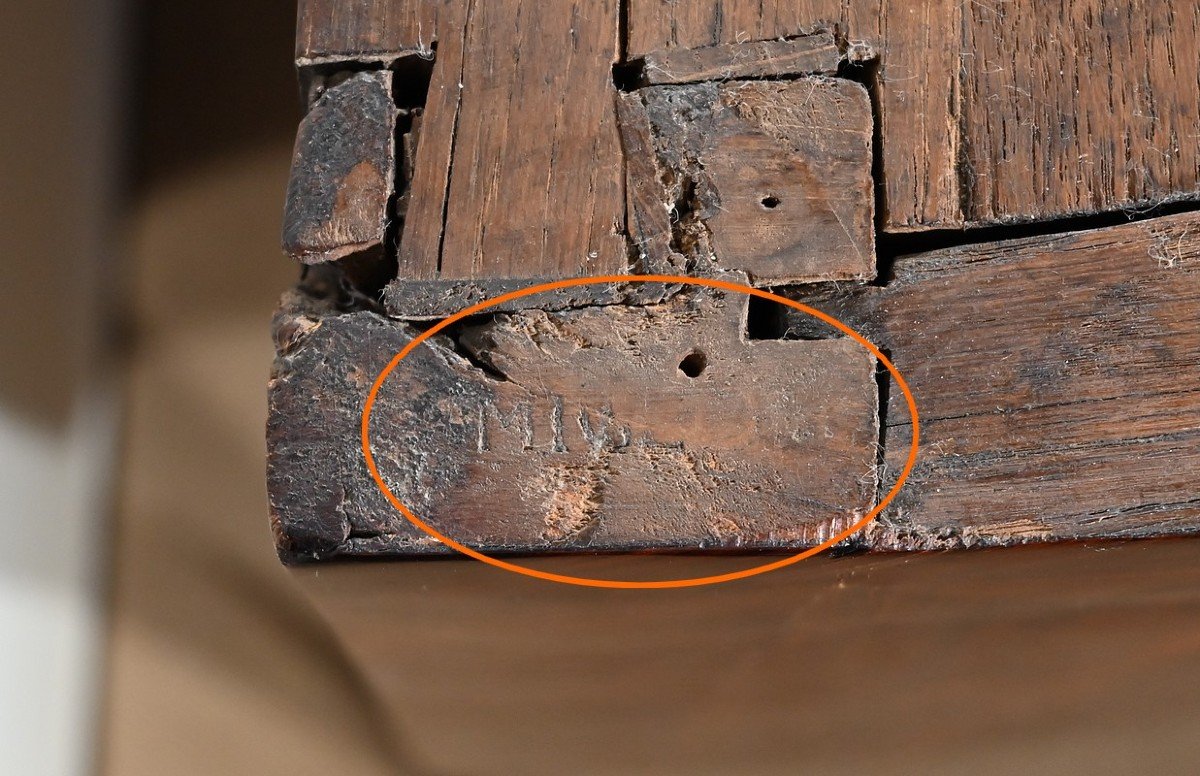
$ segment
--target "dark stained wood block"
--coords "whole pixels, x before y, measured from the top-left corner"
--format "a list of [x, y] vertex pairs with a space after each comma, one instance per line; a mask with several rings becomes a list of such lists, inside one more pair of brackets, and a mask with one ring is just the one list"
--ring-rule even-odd
[[297, 136], [284, 214], [283, 245], [285, 253], [307, 265], [342, 260], [360, 254], [370, 254], [376, 262], [382, 258], [396, 173], [395, 132], [397, 112], [391, 93], [392, 75], [387, 70], [353, 74], [322, 91], [302, 121]]

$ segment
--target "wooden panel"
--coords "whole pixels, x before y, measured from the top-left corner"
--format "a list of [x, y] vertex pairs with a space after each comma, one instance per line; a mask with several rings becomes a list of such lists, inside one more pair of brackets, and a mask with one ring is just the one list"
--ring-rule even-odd
[[301, 64], [330, 64], [345, 61], [393, 63], [407, 55], [436, 56], [421, 119], [421, 141], [416, 147], [410, 192], [404, 197], [405, 221], [398, 256], [400, 277], [413, 279], [536, 278], [611, 273], [625, 267], [624, 198], [611, 69], [618, 56], [618, 10], [616, 0], [590, 3], [586, 12], [566, 0], [482, 3], [426, 0], [337, 3], [305, 0], [300, 7], [299, 52]]
[[[921, 451], [917, 468], [891, 509], [870, 530], [871, 543], [880, 548], [932, 548], [1102, 537], [1122, 537], [1200, 532], [1200, 385], [1200, 216], [1190, 214], [1086, 232], [965, 247], [900, 259], [887, 288], [835, 293], [813, 302], [857, 325], [888, 350], [908, 380], [921, 412]], [[887, 462], [893, 474], [900, 466], [910, 441], [907, 407], [893, 391], [886, 419]]]
[[960, 200], [958, 158], [962, 132], [959, 116], [961, 108], [960, 70], [973, 66], [973, 60], [961, 50], [961, 4], [953, 0], [921, 0], [886, 4], [882, 21], [880, 58], [876, 85], [881, 139], [883, 227], [897, 229], [962, 226], [963, 218]]
[[1049, 218], [1151, 204], [1200, 194], [1200, 59], [1193, 55], [1200, 43], [1200, 4], [1155, 0], [1119, 5], [1090, 0], [1046, 3], [1035, 0], [969, 4], [940, 0], [888, 4], [758, 3], [718, 0], [689, 3], [632, 0], [629, 53], [638, 57], [659, 49], [675, 49], [681, 58], [687, 49], [773, 39], [834, 22], [843, 35], [866, 40], [879, 54], [875, 91], [881, 128], [885, 228], [903, 230]]
[[463, 91], [462, 80], [464, 71], [468, 6], [465, 1], [444, 7], [439, 25], [440, 35], [420, 124], [420, 137], [413, 155], [413, 168], [405, 203], [405, 221], [397, 251], [398, 266], [397, 277], [408, 279], [430, 279], [438, 277], [449, 180]]
[[810, 28], [836, 28], [844, 39], [862, 42], [858, 59], [879, 55], [875, 92], [881, 131], [882, 185], [885, 226], [895, 229], [962, 225], [957, 158], [960, 129], [956, 117], [958, 113], [961, 29], [959, 4], [945, 0], [924, 0], [909, 3], [843, 2], [825, 1], [748, 3], [740, 0], [699, 0], [682, 4], [657, 0], [631, 0], [629, 56], [646, 56], [663, 49], [676, 51], [679, 58], [689, 49], [778, 39]]
[[564, 0], [534, 3], [517, 0], [505, 3], [480, 3], [469, 6], [461, 41], [441, 44], [425, 112], [408, 217], [400, 246], [401, 277], [417, 279], [530, 278], [602, 274], [621, 270], [625, 263], [623, 191], [611, 69], [616, 57], [616, 2], [592, 3], [586, 15]]
[[643, 264], [649, 271], [702, 272], [718, 269], [747, 272], [755, 282], [770, 283], [874, 277], [873, 212], [870, 102], [864, 89], [854, 82], [816, 77], [776, 82], [735, 81], [642, 89], [622, 100], [621, 115], [628, 162], [631, 231]]
[[[386, 482], [402, 501], [428, 522], [469, 545], [494, 550], [617, 550], [723, 547], [754, 548], [811, 546], [843, 530], [868, 511], [875, 497], [877, 396], [872, 356], [850, 340], [791, 342], [744, 341], [746, 296], [724, 299], [697, 294], [643, 307], [614, 306], [549, 313], [534, 310], [510, 315], [416, 349], [383, 387], [372, 419], [372, 448]], [[415, 329], [368, 313], [323, 317], [298, 309], [282, 315], [276, 329], [281, 353], [272, 387], [269, 438], [272, 511], [285, 560], [342, 554], [412, 554], [445, 552], [447, 548], [421, 533], [384, 500], [364, 467], [357, 430], [363, 399], [377, 371], [415, 335]], [[754, 386], [730, 392], [750, 373]]]
[[[874, 287], [874, 191], [883, 192], [883, 229], [907, 230], [1048, 217], [1188, 196], [1195, 191], [1197, 115], [1196, 11], [1160, 3], [1101, 13], [1094, 0], [1069, 0], [1057, 10], [1022, 0], [997, 6], [850, 3], [630, 2], [624, 68], [618, 67], [622, 10], [614, 0], [582, 7], [520, 0], [396, 5], [385, 1], [330, 10], [328, 50], [367, 52], [403, 79], [400, 137], [399, 279], [387, 289], [387, 311], [400, 318], [433, 318], [533, 280], [613, 272], [738, 273], [771, 286], [860, 281], [791, 291], [821, 302], [889, 348], [917, 393], [927, 424], [919, 466], [900, 498], [867, 539], [877, 548], [919, 548], [1196, 531], [1200, 502], [1188, 475], [1199, 464], [1197, 246], [1200, 218], [1184, 215], [1091, 232], [967, 247], [904, 258]], [[854, 401], [833, 457], [867, 463], [870, 422], [857, 413], [876, 389], [869, 369], [829, 344], [743, 341], [775, 326], [768, 314], [699, 303], [661, 286], [643, 292], [574, 290], [522, 303], [422, 353], [400, 394], [381, 404], [390, 429], [380, 439], [406, 501], [476, 545], [513, 549], [776, 547], [812, 542], [862, 506], [863, 482], [817, 478], [813, 451], [770, 457], [729, 425], [740, 412], [787, 452], [786, 413], [759, 405], [761, 391], [783, 401], [796, 370], [815, 369]], [[331, 306], [295, 299], [278, 324], [281, 356], [273, 395], [272, 496], [286, 556], [441, 552], [394, 513], [366, 478], [352, 429], [369, 376], [416, 331], [370, 313], [334, 314], [378, 307], [358, 297]], [[294, 210], [331, 234], [349, 234], [338, 202], [354, 200], [348, 165]], [[889, 467], [907, 447], [905, 409], [893, 391], [883, 420]], [[357, 245], [381, 246], [381, 223], [372, 209], [369, 240], [328, 247], [305, 231], [292, 252], [319, 259]], [[707, 375], [729, 367], [727, 383], [681, 377], [685, 339], [706, 353]], [[833, 423], [827, 394], [808, 393], [793, 419]], [[347, 133], [326, 133], [326, 158], [371, 150]], [[425, 439], [429, 427], [449, 427], [452, 451], [476, 445], [471, 460]], [[828, 338], [809, 318], [782, 315], [793, 335]], [[807, 68], [856, 73], [873, 86], [795, 71]], [[456, 395], [454, 404], [418, 401], [436, 388]], [[419, 61], [437, 48], [426, 95]], [[844, 71], [840, 59], [861, 63], [875, 52], [879, 65]], [[332, 65], [311, 70], [315, 78], [343, 79]], [[643, 77], [636, 90], [625, 80], [640, 58]], [[1067, 33], [1055, 32], [1059, 12], [1074, 23]], [[723, 466], [732, 474], [721, 488], [711, 476]], [[663, 436], [635, 436], [658, 422]], [[424, 45], [428, 21], [438, 45]], [[764, 507], [768, 491], [783, 513]]]

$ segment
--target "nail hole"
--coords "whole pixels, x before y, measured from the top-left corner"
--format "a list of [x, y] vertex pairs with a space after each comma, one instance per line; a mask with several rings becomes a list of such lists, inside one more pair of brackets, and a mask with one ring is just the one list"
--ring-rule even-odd
[[707, 365], [706, 355], [699, 351], [693, 351], [682, 359], [679, 364], [679, 368], [688, 378], [696, 378], [703, 372]]
[[764, 208], [770, 209], [774, 209], [782, 203], [779, 198], [773, 195], [769, 195], [761, 199], [761, 203]]

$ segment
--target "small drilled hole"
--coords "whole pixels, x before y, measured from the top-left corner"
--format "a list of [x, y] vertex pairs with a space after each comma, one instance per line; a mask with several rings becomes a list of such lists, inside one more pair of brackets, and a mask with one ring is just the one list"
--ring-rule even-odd
[[761, 203], [764, 208], [769, 209], [774, 209], [782, 203], [779, 198], [773, 195], [769, 195], [762, 198]]
[[699, 351], [693, 351], [683, 358], [679, 364], [679, 368], [688, 378], [696, 378], [703, 372], [707, 365], [706, 355]]

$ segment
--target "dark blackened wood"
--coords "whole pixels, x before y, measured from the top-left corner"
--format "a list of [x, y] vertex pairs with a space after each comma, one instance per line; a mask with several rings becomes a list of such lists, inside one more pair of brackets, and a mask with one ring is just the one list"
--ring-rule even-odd
[[[539, 551], [803, 547], [822, 542], [866, 514], [875, 496], [877, 397], [870, 354], [851, 341], [771, 342], [744, 340], [746, 296], [676, 295], [659, 305], [595, 307], [552, 313], [538, 310], [509, 314], [459, 333], [457, 342], [438, 337], [414, 351], [382, 388], [372, 419], [372, 448], [386, 482], [415, 513], [462, 542], [488, 550]], [[343, 554], [416, 554], [445, 551], [385, 502], [367, 473], [359, 446], [358, 423], [363, 400], [378, 370], [417, 333], [411, 327], [368, 313], [320, 316], [295, 305], [276, 322], [280, 354], [272, 384], [269, 473], [273, 515], [285, 560]]]
[[850, 81], [813, 77], [779, 82], [736, 81], [679, 86], [647, 87], [623, 99], [621, 110], [626, 151], [630, 155], [627, 185], [632, 235], [643, 265], [652, 271], [743, 271], [759, 284], [871, 278], [874, 274], [871, 120], [869, 98], [861, 86]]
[[391, 73], [382, 71], [353, 74], [325, 89], [302, 120], [297, 136], [285, 209], [282, 243], [285, 253], [307, 265], [356, 258], [365, 266], [376, 264], [383, 255], [389, 204], [394, 189], [396, 159], [394, 135], [397, 111], [391, 96]]
[[[867, 532], [871, 546], [890, 549], [919, 549], [1105, 537], [1129, 537], [1200, 532], [1200, 379], [1200, 217], [1189, 214], [1085, 232], [979, 245], [902, 258], [896, 262], [895, 279], [885, 288], [837, 290], [807, 300], [855, 325], [889, 351], [913, 390], [921, 415], [921, 450], [917, 468], [895, 503]], [[886, 420], [887, 465], [893, 477], [907, 453], [911, 433], [907, 408], [898, 392], [892, 389]], [[799, 333], [808, 323], [788, 316]]]
[[[406, 320], [429, 320], [447, 317], [472, 305], [551, 280], [543, 279], [523, 279], [467, 281], [436, 280], [430, 281], [408, 280], [391, 284], [384, 295], [388, 311]], [[680, 286], [657, 283], [637, 283], [576, 286], [534, 294], [489, 307], [488, 312], [506, 312], [527, 309], [555, 311], [576, 307], [623, 304], [640, 305], [659, 303], [679, 290]]]
[[[414, 528], [388, 503], [370, 478], [357, 445], [356, 420], [375, 374], [414, 334], [413, 330], [370, 312], [343, 312], [328, 302], [315, 302], [308, 294], [294, 292], [286, 296], [273, 324], [277, 355], [269, 389], [268, 450], [267, 476], [271, 521], [280, 557], [289, 562], [332, 556], [352, 545], [363, 551], [378, 544], [377, 537], [387, 535], [387, 547], [393, 552], [412, 547], [437, 552], [437, 543]], [[430, 348], [414, 353], [413, 367], [438, 375], [438, 352]], [[413, 447], [410, 453], [420, 449], [420, 440], [401, 440]]]
[[643, 57], [642, 72], [647, 84], [678, 84], [739, 78], [805, 74], [834, 74], [843, 58], [832, 34], [824, 32], [784, 39], [716, 45], [690, 49], [668, 49], [649, 52]]

